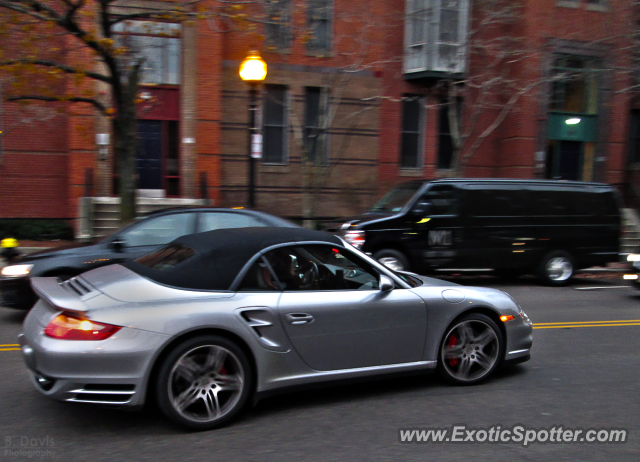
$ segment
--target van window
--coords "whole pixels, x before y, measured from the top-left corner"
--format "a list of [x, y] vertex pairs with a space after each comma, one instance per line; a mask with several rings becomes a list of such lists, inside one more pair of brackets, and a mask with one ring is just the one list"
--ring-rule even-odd
[[457, 190], [454, 186], [448, 185], [435, 185], [427, 190], [419, 202], [426, 202], [431, 203], [431, 208], [430, 215], [456, 215], [458, 210]]
[[469, 188], [466, 194], [472, 216], [485, 217], [523, 216], [527, 214], [527, 196], [523, 190], [517, 189], [511, 185], [496, 185], [488, 188], [480, 186]]

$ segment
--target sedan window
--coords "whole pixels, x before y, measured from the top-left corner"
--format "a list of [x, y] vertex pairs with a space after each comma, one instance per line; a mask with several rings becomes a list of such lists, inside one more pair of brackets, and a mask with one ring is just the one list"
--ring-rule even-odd
[[201, 213], [200, 216], [199, 232], [211, 231], [211, 230], [231, 228], [258, 227], [265, 226], [265, 223], [249, 215], [238, 213], [213, 212], [211, 213]]
[[322, 245], [288, 247], [276, 249], [266, 254], [266, 258], [270, 264], [281, 287], [287, 291], [310, 290], [330, 291], [341, 290], [377, 290], [379, 286], [377, 274], [368, 264], [344, 249], [332, 246]]
[[191, 213], [176, 213], [168, 215], [146, 219], [123, 233], [120, 237], [124, 238], [126, 245], [132, 247], [143, 246], [162, 245], [170, 242], [179, 237], [193, 232], [193, 221], [194, 215]]

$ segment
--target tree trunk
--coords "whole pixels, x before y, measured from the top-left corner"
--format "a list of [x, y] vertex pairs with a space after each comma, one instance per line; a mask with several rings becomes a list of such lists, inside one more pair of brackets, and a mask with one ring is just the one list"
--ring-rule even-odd
[[120, 218], [123, 225], [136, 218], [136, 185], [137, 181], [136, 164], [137, 132], [137, 119], [135, 101], [138, 89], [138, 80], [139, 66], [134, 66], [130, 72], [128, 84], [122, 86], [122, 94], [115, 97], [118, 102], [118, 109], [113, 124], [115, 143], [115, 154], [117, 161], [119, 176]]

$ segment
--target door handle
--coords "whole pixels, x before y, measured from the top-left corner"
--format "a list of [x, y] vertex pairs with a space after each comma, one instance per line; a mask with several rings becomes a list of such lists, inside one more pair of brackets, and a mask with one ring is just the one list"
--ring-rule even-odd
[[314, 319], [311, 315], [304, 313], [288, 313], [285, 317], [290, 324], [295, 325], [300, 325], [307, 324], [311, 323]]

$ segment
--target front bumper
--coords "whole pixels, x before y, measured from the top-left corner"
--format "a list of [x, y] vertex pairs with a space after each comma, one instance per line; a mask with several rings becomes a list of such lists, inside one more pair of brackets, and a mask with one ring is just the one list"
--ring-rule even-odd
[[25, 320], [23, 333], [18, 337], [25, 362], [31, 374], [34, 385], [43, 394], [58, 401], [77, 402], [117, 406], [138, 407], [144, 403], [149, 374], [154, 360], [168, 339], [167, 335], [124, 327], [110, 338], [102, 341], [78, 341], [54, 339], [44, 335], [44, 324], [50, 319], [50, 312], [41, 305], [45, 302], [39, 302], [29, 314]]
[[640, 272], [635, 272], [635, 267], [632, 271], [628, 272], [623, 275], [623, 279], [634, 287], [638, 289], [640, 289]]
[[31, 308], [36, 302], [38, 298], [31, 288], [30, 282], [30, 278], [26, 277], [22, 277], [10, 278], [0, 277], [0, 306], [26, 310]]

